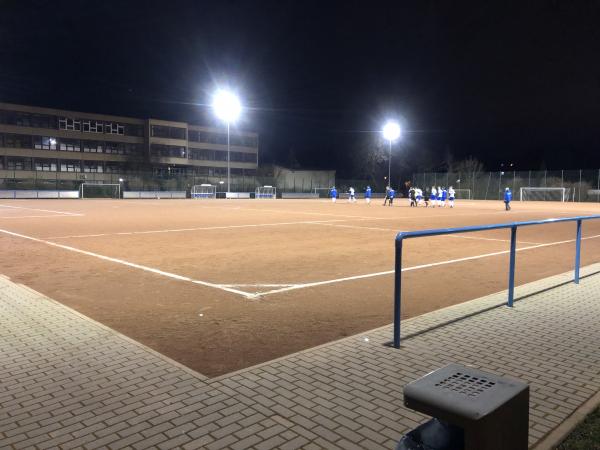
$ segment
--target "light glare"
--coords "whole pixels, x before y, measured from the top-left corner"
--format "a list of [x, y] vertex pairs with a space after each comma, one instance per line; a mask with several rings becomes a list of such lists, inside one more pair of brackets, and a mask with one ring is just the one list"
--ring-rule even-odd
[[401, 131], [400, 127], [397, 122], [391, 121], [389, 121], [384, 125], [383, 130], [383, 135], [386, 140], [393, 141], [399, 138], [401, 133]]
[[221, 120], [227, 123], [235, 122], [238, 118], [241, 112], [241, 105], [239, 100], [236, 95], [231, 92], [223, 90], [219, 90], [214, 94], [212, 106], [217, 117]]

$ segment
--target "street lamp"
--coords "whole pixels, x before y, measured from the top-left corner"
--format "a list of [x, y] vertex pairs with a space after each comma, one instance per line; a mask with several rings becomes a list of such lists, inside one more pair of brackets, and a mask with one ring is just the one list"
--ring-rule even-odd
[[212, 107], [216, 116], [227, 124], [227, 192], [230, 192], [230, 124], [235, 122], [238, 118], [241, 112], [241, 105], [237, 96], [232, 92], [224, 90], [218, 90], [213, 97]]
[[401, 131], [400, 127], [398, 123], [393, 121], [389, 121], [384, 125], [383, 130], [383, 135], [385, 139], [389, 141], [389, 149], [388, 172], [388, 186], [392, 187], [391, 186], [391, 158], [392, 142], [400, 137]]

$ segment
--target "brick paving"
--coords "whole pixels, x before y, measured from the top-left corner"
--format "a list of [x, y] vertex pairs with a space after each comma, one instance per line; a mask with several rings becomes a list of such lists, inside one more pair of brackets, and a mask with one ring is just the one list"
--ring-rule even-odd
[[391, 449], [403, 434], [428, 418], [402, 407], [403, 385], [451, 361], [527, 381], [531, 384], [529, 445], [536, 444], [600, 389], [600, 279], [600, 264], [583, 268], [581, 285], [565, 284], [541, 293], [534, 292], [568, 281], [569, 273], [519, 287], [516, 295], [523, 298], [511, 309], [500, 305], [506, 300], [503, 292], [404, 321], [402, 334], [407, 337], [399, 350], [382, 345], [391, 339], [391, 326], [384, 327], [210, 380], [97, 323], [33, 291], [0, 277], [0, 448], [96, 448], [273, 449]]

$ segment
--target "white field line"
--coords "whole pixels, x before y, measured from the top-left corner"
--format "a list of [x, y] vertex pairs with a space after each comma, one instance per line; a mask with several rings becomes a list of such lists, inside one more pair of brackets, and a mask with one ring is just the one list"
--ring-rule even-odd
[[[371, 230], [382, 231], [389, 231], [397, 233], [401, 231], [394, 228], [368, 227], [361, 226], [357, 225], [346, 225], [329, 223], [319, 222], [313, 222], [314, 225], [330, 226], [335, 227], [350, 228]], [[468, 239], [480, 240], [491, 241], [510, 242], [510, 239], [505, 239], [489, 238], [473, 236], [468, 236], [456, 235], [452, 234], [445, 237]], [[535, 245], [540, 244], [539, 242], [517, 241], [517, 243], [526, 244], [530, 244]]]
[[83, 215], [81, 214], [75, 215], [53, 214], [51, 215], [37, 215], [15, 216], [0, 216], [0, 220], [9, 219], [15, 219], [36, 218], [54, 218], [59, 217], [64, 218], [79, 217]]
[[119, 264], [148, 272], [176, 280], [190, 282], [196, 284], [221, 290], [240, 295], [246, 298], [256, 298], [254, 294], [228, 287], [200, 280], [195, 280], [185, 276], [163, 271], [150, 267], [103, 255], [56, 243], [13, 232], [6, 230], [0, 229], [1, 233], [41, 243], [54, 247], [97, 258], [103, 260]]
[[332, 220], [312, 221], [282, 222], [253, 224], [229, 225], [220, 226], [200, 227], [173, 229], [154, 230], [121, 232], [75, 235], [52, 236], [40, 238], [51, 240], [77, 238], [99, 237], [108, 236], [131, 235], [179, 232], [201, 231], [212, 230], [250, 228], [293, 225], [312, 224], [317, 224], [333, 222], [341, 222], [349, 220], [347, 219], [330, 219]]
[[[396, 271], [390, 269], [389, 271], [377, 272], [368, 274], [346, 277], [330, 280], [309, 283], [297, 284], [291, 286], [264, 292], [256, 293], [257, 296], [263, 296], [300, 289], [313, 287], [349, 281], [375, 277], [392, 274]], [[510, 249], [496, 252], [449, 260], [408, 267], [403, 268], [402, 272], [424, 269], [432, 267], [485, 258], [510, 253]], [[560, 241], [534, 245], [527, 247], [517, 248], [516, 252], [575, 242], [575, 239]], [[594, 239], [600, 237], [600, 234], [582, 238], [582, 240]]]
[[71, 216], [83, 216], [83, 214], [79, 213], [74, 213], [62, 211], [48, 210], [44, 209], [32, 208], [9, 205], [0, 204], [0, 207], [6, 208], [17, 209], [21, 209], [33, 211], [47, 212], [64, 215]]

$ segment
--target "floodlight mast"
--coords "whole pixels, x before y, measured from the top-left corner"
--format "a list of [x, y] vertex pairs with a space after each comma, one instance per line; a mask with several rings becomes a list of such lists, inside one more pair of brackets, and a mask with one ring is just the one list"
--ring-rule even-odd
[[401, 131], [400, 127], [397, 122], [391, 121], [387, 121], [382, 130], [384, 138], [389, 141], [389, 148], [388, 171], [388, 186], [392, 187], [391, 186], [391, 162], [392, 146], [392, 142], [400, 137]]
[[241, 105], [237, 96], [232, 92], [224, 90], [219, 90], [214, 94], [212, 106], [215, 114], [218, 118], [226, 123], [227, 127], [227, 192], [230, 192], [230, 130], [230, 124], [237, 120], [241, 112]]

